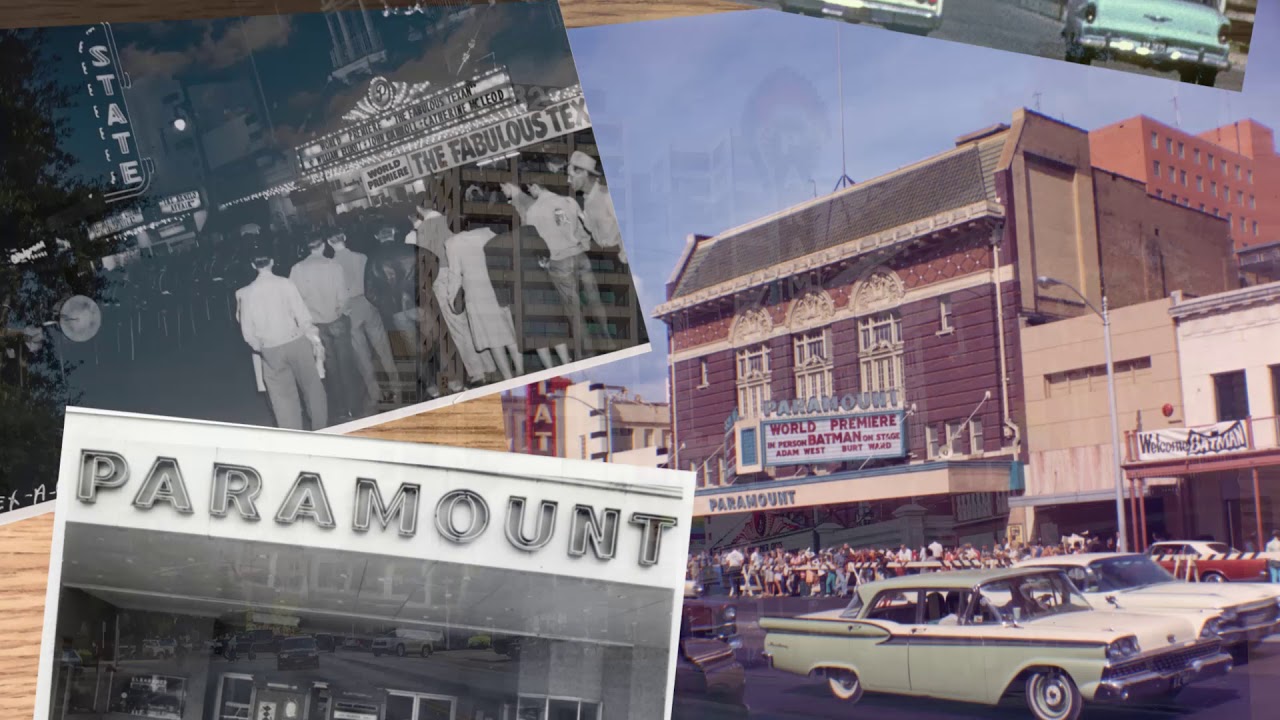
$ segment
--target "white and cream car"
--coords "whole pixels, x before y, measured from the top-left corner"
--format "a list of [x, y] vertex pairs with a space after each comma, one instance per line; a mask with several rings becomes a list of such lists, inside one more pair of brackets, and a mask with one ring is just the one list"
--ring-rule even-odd
[[928, 35], [942, 25], [944, 0], [746, 0], [748, 4], [777, 9], [793, 13], [841, 20], [858, 24], [875, 24], [891, 30], [918, 35]]
[[995, 705], [1008, 694], [1023, 694], [1032, 716], [1040, 720], [1076, 720], [1088, 702], [1135, 702], [1147, 698], [1167, 699], [1189, 684], [1228, 672], [1234, 665], [1211, 623], [1198, 624], [1188, 615], [1097, 612], [1061, 570], [1047, 567], [914, 574], [861, 585], [848, 608], [786, 618], [766, 616], [759, 623], [766, 633], [764, 654], [774, 668], [799, 675], [823, 677], [836, 697], [854, 702], [866, 691]]
[[1254, 584], [1189, 583], [1176, 578], [1149, 556], [1140, 554], [1104, 553], [1086, 553], [1029, 559], [1018, 563], [1018, 567], [1056, 568], [1064, 571], [1096, 609], [1107, 611], [1154, 613], [1199, 613], [1206, 621], [1211, 618], [1219, 618], [1219, 635], [1227, 646], [1238, 647], [1280, 632], [1280, 585]]

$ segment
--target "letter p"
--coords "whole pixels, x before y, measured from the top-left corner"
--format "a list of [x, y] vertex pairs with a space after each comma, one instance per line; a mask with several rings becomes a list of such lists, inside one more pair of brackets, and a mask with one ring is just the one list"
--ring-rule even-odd
[[118, 488], [123, 486], [129, 478], [129, 469], [127, 461], [120, 454], [107, 451], [84, 450], [81, 454], [81, 464], [77, 492], [77, 498], [83, 502], [90, 503], [96, 502], [96, 492], [98, 488]]

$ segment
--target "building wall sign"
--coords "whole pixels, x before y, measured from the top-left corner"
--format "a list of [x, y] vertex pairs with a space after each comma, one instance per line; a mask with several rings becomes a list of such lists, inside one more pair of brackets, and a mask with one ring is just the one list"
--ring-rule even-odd
[[[797, 398], [765, 401], [764, 406], [764, 417], [788, 417], [804, 415], [817, 415], [839, 413], [850, 413], [875, 409], [901, 407], [900, 396], [896, 389], [886, 392], [866, 392], [816, 398]], [[724, 421], [725, 432], [729, 434], [735, 424], [742, 419], [736, 407]]]
[[530, 453], [551, 456], [556, 456], [560, 454], [556, 400], [551, 396], [555, 393], [562, 391], [572, 383], [560, 377], [551, 380], [532, 384], [526, 387], [526, 431], [525, 446]]
[[1137, 460], [1144, 462], [1213, 456], [1249, 450], [1249, 440], [1243, 421], [1229, 421], [1195, 428], [1172, 428], [1139, 432], [1136, 437]]
[[139, 156], [139, 149], [134, 139], [125, 91], [130, 87], [129, 75], [121, 71], [121, 64], [112, 29], [108, 22], [89, 26], [80, 38], [77, 48], [84, 82], [84, 92], [90, 101], [103, 155], [104, 168], [111, 189], [104, 194], [105, 201], [111, 203], [139, 196], [151, 186], [152, 160]]
[[164, 198], [159, 201], [158, 205], [162, 213], [167, 215], [180, 213], [195, 210], [200, 208], [202, 204], [199, 191], [189, 191]]
[[902, 458], [907, 453], [904, 438], [904, 412], [890, 411], [784, 421], [766, 421], [761, 423], [765, 466], [777, 466], [826, 463], [873, 458]]

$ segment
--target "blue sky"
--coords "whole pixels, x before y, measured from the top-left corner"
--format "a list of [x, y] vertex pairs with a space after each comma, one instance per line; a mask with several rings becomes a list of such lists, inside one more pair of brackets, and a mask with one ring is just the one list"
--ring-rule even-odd
[[[869, 179], [952, 147], [956, 136], [1010, 119], [1015, 108], [1040, 106], [1041, 112], [1088, 130], [1142, 113], [1194, 133], [1248, 117], [1280, 130], [1280, 45], [1267, 41], [1253, 44], [1243, 92], [1224, 91], [1102, 69], [765, 10], [754, 10], [689, 18], [569, 30], [570, 44], [595, 125], [621, 125], [626, 131], [622, 144], [601, 137], [601, 153], [621, 157], [628, 174], [606, 173], [615, 192], [630, 181], [629, 173], [648, 171], [667, 150], [707, 150], [728, 131], [741, 129], [747, 104], [766, 79], [786, 71], [798, 84], [815, 88], [822, 101], [813, 141], [817, 151], [808, 181], [792, 182], [774, 203], [764, 202], [752, 216], [763, 216], [789, 205], [832, 190], [841, 173], [836, 50], [838, 36], [842, 57], [848, 173], [855, 180]], [[632, 223], [624, 239], [646, 310], [663, 301], [663, 286], [678, 260], [687, 232], [714, 233], [726, 228], [685, 223], [661, 232]], [[665, 396], [665, 332], [661, 322], [649, 321], [655, 353], [588, 372], [590, 379], [628, 386], [650, 399]], [[1280, 7], [1262, 2], [1253, 37], [1271, 40], [1280, 30]], [[665, 197], [674, 218], [683, 215], [680, 196]]]

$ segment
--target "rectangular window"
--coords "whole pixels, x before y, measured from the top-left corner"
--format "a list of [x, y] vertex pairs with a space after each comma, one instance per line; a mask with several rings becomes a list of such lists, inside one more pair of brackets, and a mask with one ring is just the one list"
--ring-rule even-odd
[[941, 296], [939, 300], [940, 330], [944, 332], [948, 332], [954, 330], [952, 322], [952, 302], [950, 296]]
[[804, 399], [829, 397], [835, 393], [832, 387], [832, 358], [829, 349], [829, 332], [824, 329], [793, 336], [794, 359], [796, 386], [796, 397]]
[[1185, 146], [1183, 142], [1179, 141], [1177, 144], [1178, 150], [1178, 154], [1179, 158], [1185, 159]]
[[1176, 182], [1176, 168], [1173, 166], [1168, 166], [1168, 178], [1170, 182]]
[[1240, 370], [1236, 371], [1212, 375], [1213, 379], [1216, 399], [1218, 421], [1243, 420], [1249, 416], [1249, 410], [1245, 372]]
[[1244, 195], [1243, 191], [1237, 190], [1237, 203], [1243, 206], [1244, 204]]
[[859, 349], [861, 380], [861, 391], [866, 392], [884, 392], [903, 389], [903, 364], [904, 350], [900, 317], [894, 310], [863, 317], [859, 321]]
[[1254, 181], [1253, 176], [1253, 171], [1248, 169], [1247, 174], [1247, 182], [1252, 185]]
[[1248, 231], [1246, 218], [1242, 217], [1240, 225], [1241, 225], [1241, 232], [1246, 233]]
[[1237, 163], [1234, 167], [1234, 174], [1236, 179], [1238, 180], [1242, 179], [1242, 167]]
[[1230, 204], [1231, 200], [1231, 191], [1229, 186], [1223, 185], [1223, 198], [1226, 202], [1226, 203]]
[[926, 449], [927, 459], [932, 459], [938, 456], [939, 444], [938, 431], [936, 426], [931, 424], [925, 427]]
[[702, 359], [700, 362], [700, 381], [699, 388], [704, 388], [709, 387], [709, 365], [707, 359]]
[[1187, 186], [1187, 174], [1185, 170], [1179, 171], [1180, 180], [1180, 184], [1185, 187]]
[[1157, 132], [1151, 132], [1151, 145], [1153, 149], [1158, 149], [1159, 145], [1159, 138]]
[[1258, 233], [1258, 225], [1257, 221], [1253, 221], [1252, 224], [1252, 234], [1256, 236]]
[[1256, 198], [1254, 195], [1250, 195], [1248, 204], [1250, 209], [1256, 209]]
[[1207, 157], [1207, 161], [1208, 169], [1212, 172], [1215, 168], [1215, 163], [1214, 156], [1211, 152]]
[[1201, 151], [1198, 149], [1194, 149], [1194, 161], [1197, 165], [1201, 165]]
[[762, 416], [765, 405], [770, 399], [770, 387], [771, 375], [769, 364], [768, 347], [764, 344], [738, 350], [737, 358], [738, 412], [742, 418], [754, 418]]
[[1153, 160], [1153, 168], [1155, 176], [1158, 178], [1162, 177], [1161, 164], [1159, 160]]
[[981, 418], [974, 417], [969, 423], [970, 445], [970, 454], [978, 454], [984, 452], [984, 430]]
[[1269, 367], [1272, 390], [1272, 403], [1273, 401], [1272, 415], [1277, 418], [1277, 430], [1280, 430], [1280, 365], [1273, 365]]
[[1196, 176], [1196, 187], [1197, 191], [1202, 192], [1204, 191], [1204, 187], [1203, 176]]
[[961, 437], [964, 431], [964, 421], [960, 420], [953, 420], [946, 423], [945, 427], [947, 435], [946, 442], [951, 454], [959, 454]]
[[1173, 140], [1170, 138], [1166, 138], [1166, 150], [1171, 156], [1173, 153]]
[[1159, 199], [1163, 199], [1164, 195], [1163, 190], [1157, 189], [1156, 192], [1156, 197]]
[[1214, 198], [1218, 197], [1218, 191], [1216, 182], [1211, 181], [1210, 186], [1210, 193]]

